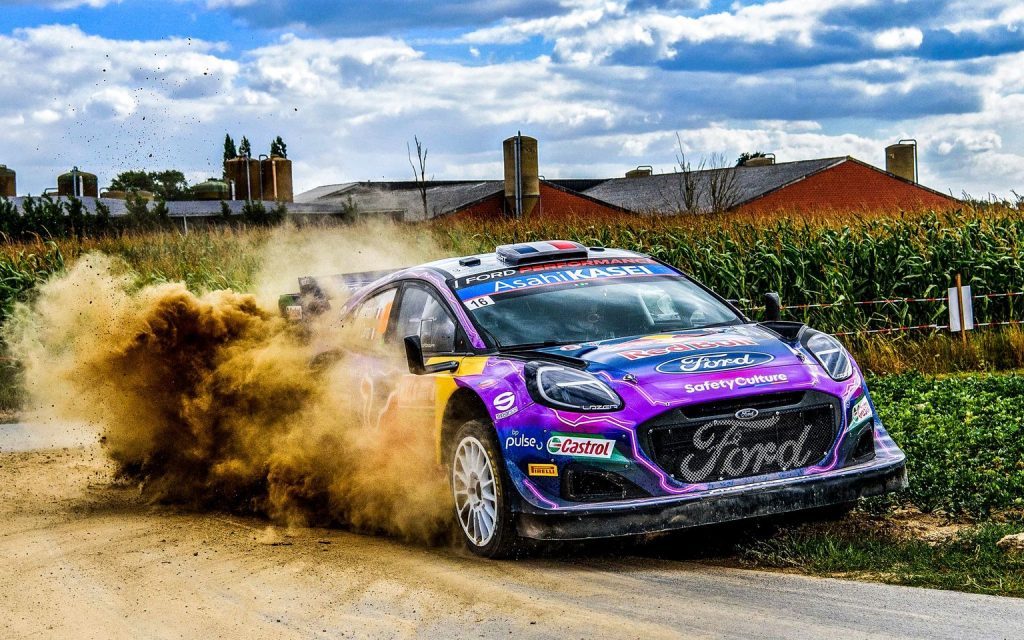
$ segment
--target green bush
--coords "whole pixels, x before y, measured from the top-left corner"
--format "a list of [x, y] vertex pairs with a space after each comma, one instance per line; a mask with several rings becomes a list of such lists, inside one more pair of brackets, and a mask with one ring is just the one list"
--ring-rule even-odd
[[38, 198], [28, 197], [23, 200], [21, 210], [16, 207], [14, 203], [4, 198], [0, 200], [0, 232], [9, 240], [29, 240], [43, 238], [56, 238], [73, 237], [80, 240], [84, 237], [101, 235], [111, 232], [114, 228], [108, 208], [97, 200], [95, 212], [89, 212], [82, 200], [72, 197], [65, 200], [53, 200], [49, 195]]
[[285, 203], [278, 203], [268, 212], [263, 201], [256, 201], [246, 201], [243, 205], [241, 213], [242, 217], [246, 224], [257, 226], [273, 226], [279, 224], [284, 220], [287, 213], [287, 209]]
[[873, 378], [869, 384], [880, 416], [893, 437], [906, 453], [910, 485], [904, 496], [924, 511], [942, 510], [953, 515], [984, 517], [994, 511], [1023, 509], [1024, 503], [1024, 376], [1013, 374], [981, 374], [935, 378], [913, 373]]
[[124, 230], [132, 230], [151, 231], [169, 228], [172, 226], [169, 217], [168, 209], [164, 200], [158, 200], [151, 206], [149, 202], [137, 193], [133, 192], [126, 195], [125, 199], [127, 212], [125, 216], [117, 221], [117, 226]]

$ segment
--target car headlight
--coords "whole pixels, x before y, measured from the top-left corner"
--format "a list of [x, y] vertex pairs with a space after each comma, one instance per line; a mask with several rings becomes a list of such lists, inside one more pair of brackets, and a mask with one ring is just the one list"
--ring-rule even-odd
[[540, 404], [554, 408], [583, 412], [617, 411], [623, 407], [623, 401], [607, 384], [587, 372], [547, 363], [529, 362], [525, 368], [525, 377], [528, 389], [533, 399]]
[[804, 346], [825, 369], [831, 378], [838, 381], [844, 380], [852, 376], [852, 362], [845, 349], [835, 337], [815, 330], [808, 330], [804, 332], [803, 341]]

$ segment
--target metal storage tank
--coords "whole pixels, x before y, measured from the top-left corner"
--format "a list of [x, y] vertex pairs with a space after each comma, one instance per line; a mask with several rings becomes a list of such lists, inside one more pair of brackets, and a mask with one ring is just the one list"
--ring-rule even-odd
[[10, 197], [12, 198], [16, 196], [16, 172], [5, 165], [0, 165], [0, 197]]
[[69, 172], [60, 175], [57, 179], [57, 190], [59, 196], [94, 197], [98, 197], [98, 179], [96, 175], [88, 172], [82, 171], [76, 166]]
[[539, 164], [538, 157], [538, 141], [534, 138], [519, 134], [503, 141], [504, 165], [504, 192], [507, 205], [517, 219], [529, 215], [538, 203], [540, 198]]
[[909, 181], [917, 183], [917, 144], [915, 139], [905, 139], [885, 148], [886, 162], [886, 171]]
[[260, 161], [261, 165], [263, 190], [262, 199], [283, 202], [293, 202], [292, 171], [292, 162], [286, 158], [271, 156]]
[[753, 167], [770, 166], [775, 164], [775, 158], [770, 156], [760, 156], [747, 159], [742, 166], [747, 167]]
[[219, 200], [230, 200], [230, 188], [228, 184], [222, 180], [211, 179], [198, 184], [193, 187], [193, 193], [196, 200], [212, 201]]
[[239, 157], [225, 161], [225, 173], [227, 178], [233, 185], [233, 200], [262, 200], [262, 191], [260, 162], [255, 159], [244, 157]]
[[632, 178], [647, 177], [652, 175], [653, 171], [653, 167], [648, 165], [641, 165], [634, 169], [626, 172], [625, 175], [626, 178]]

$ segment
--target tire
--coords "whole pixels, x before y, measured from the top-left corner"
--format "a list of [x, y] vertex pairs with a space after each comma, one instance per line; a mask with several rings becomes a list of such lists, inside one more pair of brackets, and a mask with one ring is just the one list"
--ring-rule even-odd
[[478, 556], [494, 559], [514, 557], [521, 548], [521, 541], [516, 532], [514, 517], [510, 507], [509, 492], [513, 490], [492, 427], [483, 421], [471, 420], [462, 425], [451, 442], [447, 456], [450, 484], [455, 506], [455, 515], [459, 530], [469, 550]]

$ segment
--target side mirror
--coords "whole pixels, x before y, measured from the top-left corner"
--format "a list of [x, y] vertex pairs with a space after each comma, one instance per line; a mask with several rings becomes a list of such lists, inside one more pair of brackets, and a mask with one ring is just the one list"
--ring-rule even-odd
[[421, 342], [419, 336], [412, 335], [404, 338], [404, 343], [407, 362], [410, 373], [417, 375], [422, 375], [426, 372], [422, 353]]
[[781, 320], [781, 299], [779, 294], [775, 292], [764, 293], [765, 317], [766, 321], [772, 322]]
[[425, 365], [420, 338], [421, 337], [415, 335], [411, 335], [404, 338], [404, 343], [407, 362], [410, 373], [417, 375], [455, 371], [459, 368], [459, 362], [454, 360], [442, 362], [430, 365]]

